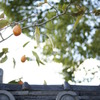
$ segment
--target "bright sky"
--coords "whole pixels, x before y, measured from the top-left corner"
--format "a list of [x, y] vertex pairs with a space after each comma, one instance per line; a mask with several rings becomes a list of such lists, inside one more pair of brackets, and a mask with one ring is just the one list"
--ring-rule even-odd
[[[64, 82], [63, 77], [60, 73], [62, 69], [62, 64], [58, 64], [53, 62], [51, 63], [45, 63], [45, 67], [44, 65], [38, 66], [35, 60], [35, 57], [33, 58], [34, 60], [35, 61], [28, 61], [30, 62], [26, 61], [25, 63], [22, 63], [20, 60], [23, 55], [25, 55], [29, 57], [33, 57], [32, 53], [31, 54], [31, 50], [34, 50], [34, 45], [36, 45], [35, 41], [34, 40], [28, 44], [25, 48], [23, 48], [23, 44], [28, 41], [31, 41], [29, 40], [31, 39], [26, 36], [22, 34], [21, 35], [17, 37], [15, 36], [10, 37], [9, 39], [1, 43], [0, 44], [0, 50], [2, 50], [2, 48], [6, 48], [7, 47], [9, 48], [9, 52], [8, 54], [9, 58], [8, 59], [5, 63], [1, 64], [0, 65], [0, 69], [1, 67], [4, 71], [4, 73], [3, 82], [6, 83], [12, 80], [17, 79], [21, 77], [23, 77], [23, 79], [21, 79], [25, 82], [26, 81], [31, 84], [42, 84], [44, 83], [44, 79], [47, 83], [48, 84], [63, 84]], [[7, 34], [11, 34], [13, 30], [9, 29], [7, 30], [3, 33], [4, 38], [5, 36], [6, 38]], [[13, 67], [13, 62], [12, 58], [14, 57], [16, 61], [16, 65], [14, 69]], [[40, 53], [39, 50], [41, 48], [38, 48], [36, 52], [39, 54]]]
[[[75, 80], [78, 81], [78, 80], [83, 81], [83, 80], [85, 81], [79, 84], [90, 85], [100, 85], [100, 62], [99, 60], [94, 59], [90, 58], [92, 59], [88, 59], [84, 61], [85, 62], [81, 64], [75, 73]], [[85, 79], [87, 79], [91, 82], [86, 82], [88, 81]], [[99, 67], [97, 67], [98, 65]]]
[[[0, 50], [2, 50], [2, 48], [6, 48], [7, 47], [9, 48], [8, 59], [5, 63], [1, 64], [0, 65], [0, 69], [1, 67], [4, 71], [3, 82], [6, 83], [12, 80], [17, 79], [23, 76], [22, 81], [26, 82], [26, 81], [30, 84], [42, 84], [44, 83], [44, 79], [47, 83], [48, 84], [63, 84], [64, 82], [63, 76], [60, 73], [63, 67], [62, 68], [62, 64], [58, 63], [60, 64], [54, 62], [50, 63], [45, 63], [45, 65], [42, 65], [38, 66], [35, 60], [35, 56], [34, 58], [31, 51], [33, 50], [35, 51], [34, 47], [36, 44], [36, 43], [33, 39], [32, 42], [28, 37], [22, 34], [21, 35], [17, 37], [15, 36], [10, 37], [9, 39], [1, 43], [0, 44]], [[98, 61], [95, 59], [87, 59], [89, 60], [85, 60], [84, 63], [80, 65], [80, 66], [75, 73], [75, 80], [79, 80], [83, 81], [84, 78], [89, 78], [87, 79], [93, 78], [93, 80], [89, 83], [86, 81], [85, 81], [79, 84], [90, 85], [99, 85], [100, 81], [99, 79], [100, 73], [98, 72], [93, 76], [91, 73], [96, 72], [94, 71], [100, 71], [100, 68], [97, 67], [98, 64], [100, 67], [100, 61]], [[25, 55], [29, 57], [33, 57], [33, 61], [27, 61], [24, 63], [23, 64], [20, 60], [23, 55]], [[7, 29], [3, 34], [4, 37], [11, 34], [12, 33], [12, 29]], [[16, 65], [14, 69], [13, 67], [13, 62], [12, 58], [14, 57], [16, 61]], [[23, 49], [23, 44], [27, 42], [27, 41], [31, 41], [28, 45], [24, 48]], [[36, 50], [36, 51], [41, 58], [40, 49], [41, 47]], [[93, 70], [89, 71], [88, 70], [92, 69]], [[76, 84], [74, 83], [70, 82], [72, 83], [70, 84]], [[86, 73], [87, 72], [87, 75]]]

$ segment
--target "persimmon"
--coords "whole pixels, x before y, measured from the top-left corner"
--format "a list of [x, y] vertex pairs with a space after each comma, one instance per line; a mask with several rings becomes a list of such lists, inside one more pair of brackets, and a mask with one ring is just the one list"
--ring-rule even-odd
[[23, 83], [24, 82], [20, 80], [19, 82], [18, 80], [18, 84], [22, 85]]
[[15, 36], [19, 36], [21, 34], [22, 30], [19, 24], [18, 24], [14, 26], [13, 29], [13, 33]]
[[26, 60], [26, 56], [24, 54], [21, 58], [21, 62], [25, 62]]

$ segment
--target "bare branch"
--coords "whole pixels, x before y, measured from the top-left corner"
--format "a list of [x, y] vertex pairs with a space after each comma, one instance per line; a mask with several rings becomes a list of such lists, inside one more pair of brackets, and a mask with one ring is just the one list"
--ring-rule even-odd
[[0, 43], [6, 40], [12, 36], [14, 34], [11, 34], [11, 35], [4, 39], [0, 41]]
[[58, 11], [53, 5], [52, 7], [50, 3], [48, 3], [48, 4], [52, 9], [53, 7], [58, 15]]
[[3, 41], [4, 39], [1, 33], [0, 32], [0, 37], [1, 37]]

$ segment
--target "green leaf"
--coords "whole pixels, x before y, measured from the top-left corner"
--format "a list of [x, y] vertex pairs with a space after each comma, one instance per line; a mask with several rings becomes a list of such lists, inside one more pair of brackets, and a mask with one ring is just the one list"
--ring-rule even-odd
[[30, 61], [30, 58], [28, 57], [25, 58], [27, 59], [25, 60]]
[[27, 41], [29, 42], [27, 42], [22, 46], [24, 47], [31, 41]]
[[46, 34], [48, 37], [50, 41], [53, 48], [54, 48], [54, 45], [52, 39], [49, 34]]
[[17, 80], [13, 80], [7, 83], [10, 84], [17, 84], [19, 83], [15, 81]]
[[27, 62], [28, 61], [32, 61], [33, 60], [29, 57], [26, 57]]
[[41, 61], [40, 59], [40, 63], [43, 65], [46, 65]]
[[4, 63], [8, 58], [6, 54], [5, 57], [3, 57], [0, 61], [0, 63]]
[[1, 13], [0, 16], [0, 18], [4, 18], [4, 13]]
[[44, 79], [44, 85], [47, 85], [47, 83]]
[[0, 52], [0, 56], [1, 58], [4, 54], [4, 52]]
[[63, 12], [66, 8], [68, 6], [65, 4], [63, 4], [62, 8]]
[[3, 48], [2, 50], [5, 54], [8, 53], [8, 48]]
[[14, 58], [13, 59], [13, 66], [15, 69], [16, 62]]
[[8, 53], [8, 48], [3, 48], [1, 53], [0, 51], [0, 56], [1, 58], [4, 54]]
[[95, 16], [99, 16], [100, 14], [100, 9], [96, 10], [95, 8], [93, 11], [94, 14], [95, 12]]
[[36, 61], [39, 67], [40, 63], [40, 60], [38, 59], [36, 59]]
[[0, 28], [2, 28], [8, 25], [8, 20], [2, 19], [0, 21]]
[[39, 67], [40, 61], [40, 59], [36, 52], [32, 51], [33, 54], [36, 58], [36, 60]]
[[38, 46], [34, 46], [34, 49], [38, 48], [36, 47]]
[[39, 45], [40, 37], [40, 31], [38, 27], [36, 25], [35, 32], [35, 37], [37, 44], [38, 45]]
[[81, 16], [78, 16], [75, 23], [73, 27], [73, 30], [76, 28], [79, 22], [83, 15], [79, 15]]
[[39, 59], [40, 61], [39, 57], [36, 52], [32, 51], [33, 55], [37, 58], [35, 59]]
[[13, 81], [8, 82], [8, 84], [19, 84], [19, 81], [24, 77], [20, 77], [20, 78], [12, 80]]

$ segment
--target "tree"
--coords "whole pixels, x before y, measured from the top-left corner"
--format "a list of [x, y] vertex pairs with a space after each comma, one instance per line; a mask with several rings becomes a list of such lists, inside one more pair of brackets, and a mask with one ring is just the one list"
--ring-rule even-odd
[[[100, 30], [100, 19], [99, 21], [100, 16], [100, 12], [99, 5], [100, 1], [98, 0], [93, 1], [83, 0], [61, 0], [58, 2], [50, 2], [46, 0], [38, 2], [34, 0], [25, 1], [10, 0], [6, 1], [1, 1], [0, 5], [6, 15], [11, 23], [8, 25], [13, 26], [17, 23], [21, 24], [23, 33], [30, 37], [30, 38], [34, 38], [34, 33], [37, 33], [36, 30], [40, 31], [39, 34], [36, 39], [38, 44], [40, 42], [45, 42], [45, 46], [43, 48], [43, 58], [49, 58], [52, 54], [53, 56], [53, 60], [57, 62], [62, 63], [64, 67], [62, 72], [66, 81], [71, 80], [73, 81], [74, 79], [73, 73], [84, 60], [88, 58], [93, 58], [100, 59], [100, 50], [99, 52], [100, 45], [99, 47], [100, 39], [99, 41], [100, 35], [99, 36]], [[48, 4], [47, 8], [43, 9]], [[2, 41], [7, 40], [2, 38]], [[36, 53], [33, 54], [37, 57]], [[40, 60], [38, 61], [37, 59], [38, 65]], [[42, 38], [39, 40], [40, 36]], [[1, 53], [4, 52], [3, 50]]]

